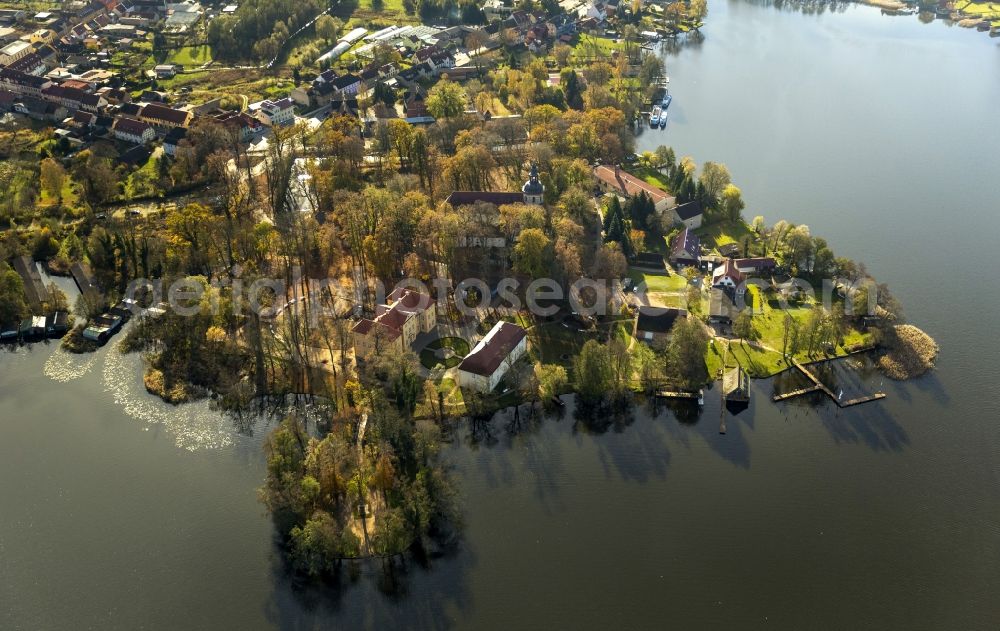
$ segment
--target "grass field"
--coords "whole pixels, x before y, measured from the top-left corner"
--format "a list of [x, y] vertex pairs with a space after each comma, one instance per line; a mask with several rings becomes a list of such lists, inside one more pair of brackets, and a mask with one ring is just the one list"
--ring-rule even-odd
[[629, 269], [628, 276], [637, 284], [642, 282], [646, 282], [646, 291], [660, 293], [681, 292], [686, 290], [687, 284], [686, 278], [678, 274], [659, 274], [650, 272], [646, 272], [636, 269]]
[[713, 249], [731, 243], [742, 243], [743, 237], [754, 235], [749, 226], [743, 221], [736, 222], [726, 221], [719, 221], [714, 223], [705, 225], [695, 231], [697, 235], [701, 238], [703, 245]]
[[663, 174], [656, 170], [646, 166], [636, 165], [627, 169], [628, 172], [635, 176], [640, 178], [649, 184], [657, 187], [665, 191], [669, 192], [670, 188], [667, 179]]
[[591, 59], [597, 57], [605, 57], [610, 59], [611, 53], [615, 50], [624, 50], [624, 45], [619, 41], [615, 41], [609, 38], [584, 34], [579, 36], [572, 46], [574, 59]]
[[209, 45], [202, 45], [200, 46], [190, 46], [177, 49], [170, 54], [165, 62], [169, 64], [178, 64], [182, 65], [187, 69], [196, 67], [212, 61], [213, 57]]

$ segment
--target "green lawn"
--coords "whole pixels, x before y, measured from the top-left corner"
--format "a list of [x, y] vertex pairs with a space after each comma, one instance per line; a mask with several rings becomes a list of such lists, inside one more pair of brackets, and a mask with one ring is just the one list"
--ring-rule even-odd
[[[755, 312], [753, 319], [754, 328], [758, 335], [757, 343], [769, 349], [761, 348], [738, 342], [731, 343], [726, 363], [727, 368], [735, 367], [737, 361], [745, 368], [752, 377], [764, 377], [772, 375], [789, 367], [780, 352], [783, 347], [783, 340], [786, 314], [791, 315], [801, 328], [807, 320], [812, 309], [812, 304], [791, 305], [786, 309], [777, 308], [760, 297], [758, 288], [751, 287]], [[870, 334], [861, 331], [851, 330], [844, 334], [843, 344], [836, 349], [835, 353], [838, 357], [844, 355], [854, 348], [871, 343]], [[710, 347], [705, 355], [710, 369], [710, 374], [716, 375], [722, 364], [724, 342], [716, 342], [717, 347], [715, 351]], [[805, 352], [795, 354], [795, 359], [804, 362], [815, 360]]]
[[540, 324], [529, 331], [529, 337], [532, 359], [544, 363], [559, 364], [568, 367], [572, 365], [572, 360], [579, 352], [585, 342], [590, 336], [563, 326], [560, 322]]
[[642, 282], [646, 282], [646, 289], [647, 293], [651, 292], [660, 293], [682, 292], [686, 290], [687, 284], [686, 278], [678, 274], [672, 274], [647, 272], [636, 269], [629, 269], [628, 275], [637, 284]]
[[625, 45], [620, 41], [617, 42], [609, 38], [582, 34], [576, 40], [572, 46], [574, 57], [586, 59], [596, 57], [605, 57], [609, 58], [613, 50], [623, 50]]
[[167, 58], [165, 63], [182, 65], [187, 69], [199, 66], [209, 62], [213, 59], [210, 47], [206, 45], [188, 46], [174, 50]]
[[665, 191], [669, 192], [670, 188], [667, 179], [663, 174], [656, 170], [646, 166], [636, 165], [627, 169], [628, 172], [637, 177], [640, 178], [649, 184], [657, 187]]
[[726, 221], [720, 221], [705, 225], [695, 231], [697, 235], [701, 238], [703, 245], [709, 248], [716, 248], [731, 243], [742, 243], [744, 237], [753, 235], [753, 233], [748, 225], [743, 221], [736, 222]]
[[[420, 360], [422, 365], [428, 369], [433, 369], [441, 367], [450, 368], [457, 366], [470, 351], [470, 344], [465, 340], [458, 337], [443, 337], [429, 343], [420, 353]], [[437, 356], [436, 351], [442, 348], [450, 348], [455, 353], [446, 359], [441, 359]]]

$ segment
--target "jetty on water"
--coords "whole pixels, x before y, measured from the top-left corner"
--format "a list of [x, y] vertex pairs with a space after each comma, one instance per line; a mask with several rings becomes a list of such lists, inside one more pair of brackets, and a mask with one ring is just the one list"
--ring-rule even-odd
[[655, 396], [659, 398], [683, 399], [698, 400], [700, 404], [703, 400], [703, 391], [701, 390], [695, 392], [681, 391], [655, 390]]
[[814, 392], [821, 392], [825, 394], [835, 402], [839, 407], [844, 408], [886, 398], [886, 393], [880, 392], [844, 401], [828, 387], [822, 383], [818, 377], [804, 365], [793, 359], [793, 366], [811, 381], [813, 385], [787, 393], [773, 396], [773, 401], [777, 402], [784, 401], [799, 396]]

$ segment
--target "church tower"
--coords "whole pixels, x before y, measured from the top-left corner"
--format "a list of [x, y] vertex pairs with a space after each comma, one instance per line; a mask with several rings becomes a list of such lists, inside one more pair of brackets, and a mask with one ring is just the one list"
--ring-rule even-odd
[[522, 190], [525, 204], [542, 205], [543, 203], [544, 185], [540, 182], [538, 174], [537, 164], [533, 163], [531, 167], [529, 180], [523, 185]]

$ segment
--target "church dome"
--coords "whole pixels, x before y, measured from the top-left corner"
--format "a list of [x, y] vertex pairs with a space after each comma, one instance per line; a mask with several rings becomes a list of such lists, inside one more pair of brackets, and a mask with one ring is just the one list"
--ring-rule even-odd
[[544, 185], [540, 182], [536, 163], [532, 165], [529, 180], [522, 186], [522, 191], [525, 195], [540, 196], [544, 194]]

